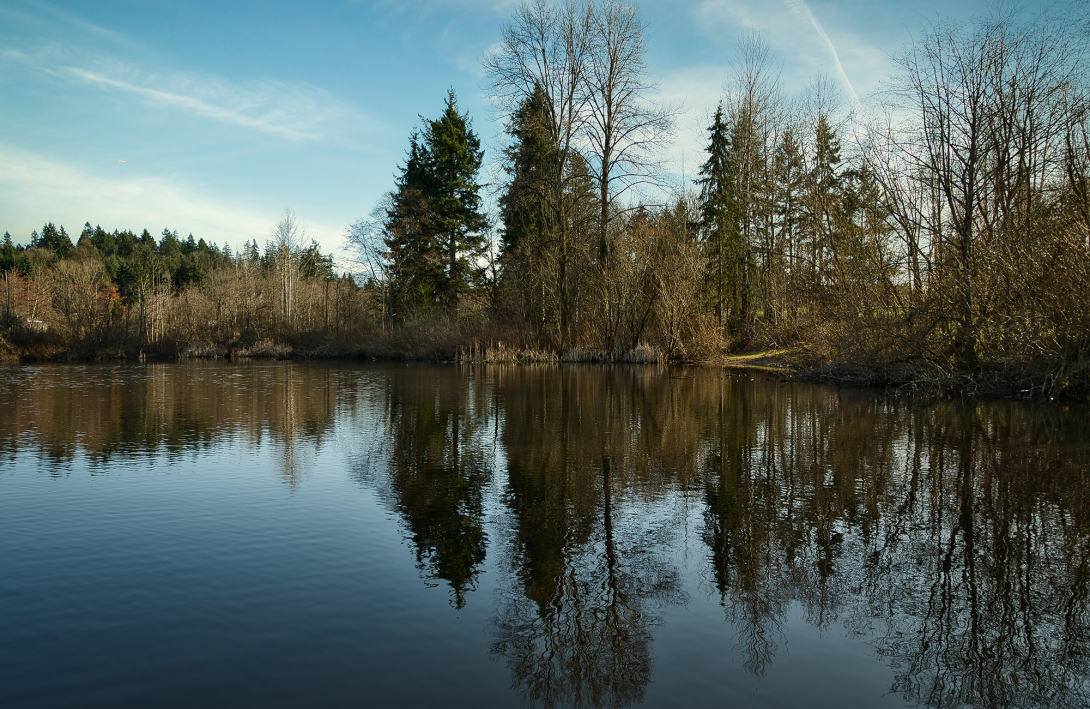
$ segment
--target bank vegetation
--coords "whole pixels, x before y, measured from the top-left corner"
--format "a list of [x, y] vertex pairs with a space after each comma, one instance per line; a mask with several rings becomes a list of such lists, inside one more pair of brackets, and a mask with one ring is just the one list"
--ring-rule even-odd
[[[483, 148], [452, 90], [440, 115], [410, 132], [408, 153], [390, 193], [345, 233], [358, 262], [352, 276], [339, 273], [288, 209], [260, 245], [256, 238], [237, 254], [166, 230], [158, 237], [86, 226], [74, 242], [63, 228], [48, 224], [23, 247], [7, 238], [0, 250], [3, 353], [21, 357], [110, 357], [226, 355], [424, 357], [478, 361], [723, 361], [742, 352], [775, 351], [774, 361], [837, 381], [1039, 397], [1090, 395], [1090, 116], [1083, 63], [1087, 34], [1084, 16], [995, 11], [963, 24], [936, 19], [894, 56], [896, 72], [870, 113], [840, 100], [832, 82], [820, 78], [795, 97], [782, 88], [775, 58], [759, 34], [744, 35], [725, 92], [709, 123], [695, 187], [671, 184], [661, 158], [681, 108], [661, 103], [645, 63], [645, 25], [636, 7], [612, 0], [557, 2], [529, 0], [516, 7], [497, 47], [483, 60], [488, 88], [507, 129], [499, 179], [482, 186]], [[495, 213], [484, 210], [492, 189]]]

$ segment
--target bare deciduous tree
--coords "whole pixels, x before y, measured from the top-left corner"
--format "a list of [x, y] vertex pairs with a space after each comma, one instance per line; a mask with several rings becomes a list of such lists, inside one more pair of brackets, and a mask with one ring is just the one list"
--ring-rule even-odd
[[529, 0], [517, 5], [512, 19], [503, 29], [500, 47], [484, 59], [484, 65], [497, 101], [503, 110], [510, 114], [539, 88], [546, 96], [546, 129], [552, 143], [551, 180], [553, 187], [547, 195], [558, 231], [557, 284], [561, 300], [559, 311], [562, 349], [571, 345], [571, 296], [568, 280], [572, 200], [574, 193], [567, 185], [574, 178], [569, 167], [586, 120], [587, 97], [585, 87], [587, 64], [592, 47], [593, 5], [572, 0], [556, 5], [545, 0]]
[[293, 291], [298, 269], [297, 256], [308, 236], [306, 226], [299, 221], [294, 211], [289, 207], [285, 207], [283, 214], [270, 230], [271, 250], [275, 252], [277, 267], [280, 276], [281, 296], [281, 310], [284, 321], [290, 323], [292, 319]]
[[648, 95], [658, 88], [649, 80], [644, 59], [646, 49], [643, 36], [645, 27], [637, 7], [614, 0], [606, 0], [592, 15], [592, 46], [585, 78], [589, 113], [585, 130], [600, 197], [598, 257], [604, 261], [609, 257], [609, 225], [611, 210], [616, 200], [635, 184], [656, 180], [654, 170], [658, 165], [655, 154], [669, 136], [676, 107], [652, 104]]

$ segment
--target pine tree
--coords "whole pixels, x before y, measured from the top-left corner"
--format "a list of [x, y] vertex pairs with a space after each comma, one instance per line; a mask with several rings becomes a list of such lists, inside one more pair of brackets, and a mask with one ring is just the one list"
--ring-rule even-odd
[[738, 244], [738, 206], [734, 186], [735, 170], [731, 142], [731, 130], [725, 119], [722, 103], [717, 108], [712, 124], [709, 129], [708, 159], [700, 169], [698, 183], [701, 187], [702, 222], [709, 263], [709, 279], [719, 325], [723, 327], [727, 308], [734, 303], [728, 303], [728, 289], [734, 279], [729, 275], [737, 258]]
[[840, 145], [834, 129], [829, 124], [826, 116], [822, 115], [818, 120], [815, 132], [814, 157], [807, 179], [809, 196], [808, 205], [809, 237], [811, 241], [811, 253], [816, 285], [825, 282], [828, 262], [836, 247], [835, 226], [839, 218], [843, 196], [841, 180], [837, 170], [840, 160]]
[[159, 245], [159, 250], [160, 254], [167, 258], [174, 259], [181, 255], [181, 244], [176, 231], [173, 232], [164, 227]]
[[799, 260], [802, 256], [799, 246], [800, 231], [806, 174], [805, 169], [805, 162], [801, 147], [792, 129], [788, 128], [784, 133], [776, 148], [774, 157], [775, 169], [774, 213], [778, 229], [777, 241], [786, 255], [786, 263], [790, 280], [796, 280], [799, 272]]
[[55, 258], [60, 259], [67, 258], [73, 248], [74, 248], [70, 238], [63, 227], [56, 227], [51, 221], [43, 227], [42, 233], [32, 240], [32, 245], [52, 251]]
[[547, 125], [547, 97], [539, 84], [533, 94], [522, 102], [507, 127], [507, 132], [515, 142], [504, 151], [506, 158], [505, 170], [510, 178], [507, 188], [499, 200], [500, 214], [504, 227], [502, 238], [502, 252], [506, 255], [512, 253], [521, 244], [532, 240], [540, 244], [546, 240], [549, 229], [549, 216], [552, 211], [550, 192], [556, 184], [550, 173], [553, 148]]
[[94, 231], [89, 222], [85, 222], [85, 225], [76, 243], [76, 249], [89, 249], [93, 246], [92, 239]]
[[410, 147], [408, 157], [397, 180], [397, 189], [392, 195], [391, 206], [387, 209], [384, 230], [391, 275], [390, 292], [392, 311], [395, 316], [404, 319], [411, 312], [435, 302], [435, 285], [441, 274], [435, 236], [434, 215], [427, 195], [431, 181], [426, 166], [426, 158], [416, 130], [410, 136]]
[[481, 210], [480, 188], [476, 178], [484, 158], [479, 139], [472, 130], [467, 114], [458, 114], [455, 92], [451, 89], [448, 93], [445, 109], [440, 119], [427, 122], [424, 135], [426, 144], [431, 186], [428, 196], [435, 215], [437, 241], [445, 271], [438, 285], [439, 296], [449, 312], [456, 312], [460, 296], [473, 286], [476, 273], [475, 262], [485, 243], [484, 231], [488, 224]]
[[410, 138], [409, 155], [398, 179], [384, 226], [392, 269], [391, 291], [402, 306], [423, 307], [438, 301], [450, 313], [456, 312], [461, 295], [473, 287], [476, 273], [475, 258], [482, 250], [487, 222], [481, 211], [480, 187], [476, 181], [483, 157], [479, 139], [473, 132], [467, 115], [458, 114], [455, 93], [450, 90], [443, 115], [437, 120], [425, 120], [422, 133], [414, 131]]
[[16, 249], [9, 232], [5, 231], [2, 244], [0, 244], [0, 272], [5, 272], [13, 269], [15, 265], [16, 253]]

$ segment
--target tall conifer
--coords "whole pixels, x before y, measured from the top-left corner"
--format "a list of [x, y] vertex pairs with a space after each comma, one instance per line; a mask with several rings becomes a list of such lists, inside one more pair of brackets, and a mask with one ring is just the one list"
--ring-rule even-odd
[[479, 140], [472, 130], [468, 116], [458, 113], [455, 93], [450, 90], [443, 115], [437, 120], [425, 120], [422, 132], [414, 131], [410, 138], [409, 155], [401, 171], [384, 226], [392, 274], [392, 292], [404, 317], [404, 308], [417, 309], [440, 303], [450, 312], [455, 312], [461, 295], [473, 286], [476, 273], [475, 259], [484, 245], [484, 232], [487, 222], [482, 212], [477, 177], [483, 158]]
[[700, 178], [696, 181], [701, 187], [702, 219], [709, 264], [709, 282], [720, 327], [723, 327], [728, 301], [728, 290], [732, 284], [729, 275], [738, 245], [738, 209], [734, 183], [734, 168], [731, 141], [731, 130], [725, 118], [722, 103], [717, 108], [712, 124], [709, 129], [708, 159], [699, 170]]
[[549, 194], [556, 184], [550, 173], [553, 145], [548, 131], [547, 98], [539, 84], [533, 94], [522, 102], [506, 128], [514, 143], [504, 151], [506, 158], [505, 170], [511, 178], [506, 190], [499, 200], [500, 214], [504, 227], [502, 242], [504, 255], [513, 252], [519, 245], [532, 239], [539, 243], [545, 240], [554, 197]]

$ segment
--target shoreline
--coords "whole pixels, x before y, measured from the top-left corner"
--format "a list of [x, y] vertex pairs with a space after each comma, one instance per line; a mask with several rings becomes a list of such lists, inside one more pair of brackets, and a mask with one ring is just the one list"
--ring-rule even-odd
[[821, 361], [805, 347], [757, 350], [699, 359], [670, 358], [652, 346], [640, 345], [633, 349], [609, 352], [599, 349], [576, 347], [563, 354], [553, 350], [508, 348], [503, 343], [473, 344], [452, 349], [448, 347], [395, 348], [388, 340], [365, 345], [332, 340], [309, 344], [295, 344], [263, 340], [247, 343], [179, 343], [145, 349], [135, 348], [61, 349], [35, 353], [0, 339], [0, 364], [119, 362], [173, 362], [197, 359], [304, 361], [386, 361], [479, 364], [634, 364], [743, 370], [777, 376], [783, 380], [830, 384], [842, 387], [876, 389], [915, 399], [932, 400], [960, 397], [987, 399], [1090, 402], [1090, 388], [1086, 368], [1072, 368], [1067, 377], [1049, 376], [1010, 366], [996, 365], [971, 372], [948, 370], [924, 359], [917, 362], [868, 363], [845, 360]]

